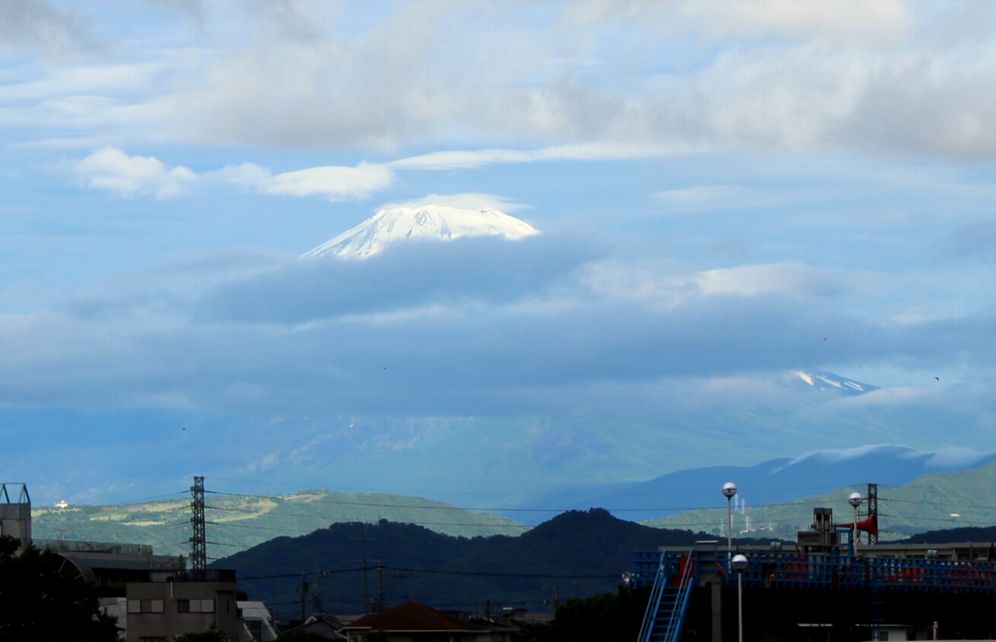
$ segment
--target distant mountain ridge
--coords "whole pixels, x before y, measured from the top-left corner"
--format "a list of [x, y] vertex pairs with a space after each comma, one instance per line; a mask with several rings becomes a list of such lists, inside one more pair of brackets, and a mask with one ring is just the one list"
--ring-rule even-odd
[[928, 452], [897, 445], [872, 445], [851, 449], [814, 451], [795, 458], [777, 458], [751, 466], [715, 466], [680, 470], [643, 482], [634, 483], [574, 504], [570, 507], [607, 506], [617, 518], [644, 521], [710, 506], [723, 507], [726, 501], [720, 493], [723, 482], [734, 481], [740, 487], [738, 502], [748, 506], [795, 501], [801, 498], [821, 495], [846, 486], [874, 481], [884, 486], [903, 486], [926, 474], [967, 470], [982, 466], [996, 458], [996, 453], [978, 453], [973, 457], [961, 452], [958, 456], [944, 452]]
[[540, 234], [539, 230], [521, 220], [495, 209], [467, 209], [441, 205], [424, 205], [416, 207], [402, 206], [381, 210], [365, 221], [303, 254], [302, 258], [313, 258], [331, 256], [342, 259], [366, 259], [382, 253], [388, 246], [400, 242], [414, 240], [450, 241], [464, 237], [495, 236], [510, 240], [517, 240]]
[[[977, 500], [979, 489], [996, 486], [996, 453], [949, 450], [931, 452], [893, 445], [878, 445], [850, 449], [813, 451], [795, 458], [777, 458], [751, 466], [714, 466], [675, 471], [644, 482], [588, 490], [588, 499], [578, 500], [579, 491], [565, 500], [544, 498], [509, 511], [505, 517], [463, 509], [451, 504], [419, 498], [377, 493], [340, 493], [318, 490], [278, 496], [211, 495], [208, 503], [209, 539], [220, 544], [212, 555], [232, 553], [276, 537], [302, 535], [338, 522], [377, 523], [380, 519], [418, 524], [445, 534], [470, 537], [521, 533], [530, 527], [515, 519], [606, 505], [616, 517], [662, 526], [689, 527], [714, 532], [726, 507], [719, 489], [725, 481], [738, 483], [737, 508], [744, 507], [756, 526], [768, 521], [786, 525], [777, 535], [791, 538], [797, 525], [807, 526], [813, 502], [835, 504], [846, 511], [846, 494], [852, 490], [864, 491], [865, 482], [879, 482], [883, 498], [902, 497], [903, 503], [891, 510], [888, 527], [894, 537], [936, 528], [951, 513], [959, 513], [965, 525], [991, 519], [996, 523], [996, 511], [973, 511], [972, 504], [995, 504]], [[188, 554], [190, 499], [182, 498], [123, 505], [50, 507], [34, 506], [34, 535], [40, 539], [65, 539], [150, 544], [159, 553]], [[782, 508], [772, 504], [793, 504]]]
[[[737, 510], [734, 517], [736, 531], [747, 530], [748, 517], [751, 529], [765, 529], [756, 534], [793, 539], [796, 532], [810, 526], [813, 507], [831, 507], [838, 521], [851, 521], [852, 510], [847, 501], [849, 494], [854, 491], [866, 494], [866, 482], [879, 483], [879, 526], [881, 539], [893, 540], [944, 527], [989, 526], [996, 523], [996, 506], [980, 489], [996, 487], [996, 458], [990, 453], [983, 464], [960, 470], [923, 474], [903, 485], [891, 486], [882, 483], [880, 471], [869, 467], [860, 483], [852, 482], [825, 493], [764, 505], [748, 504], [744, 510]], [[692, 510], [644, 522], [657, 527], [690, 527], [717, 533], [726, 517], [725, 506], [718, 503], [715, 508]], [[751, 493], [750, 485], [739, 484], [742, 492]]]
[[[339, 493], [321, 489], [277, 496], [211, 494], [206, 507], [208, 539], [221, 545], [212, 555], [230, 554], [278, 536], [302, 535], [336, 522], [362, 522], [375, 523], [381, 519], [422, 524], [435, 531], [456, 536], [483, 536], [508, 533], [517, 534], [528, 528], [513, 520], [490, 514], [466, 510], [445, 503], [413, 497], [380, 493]], [[39, 539], [60, 539], [147, 544], [160, 554], [189, 554], [190, 500], [186, 498], [121, 505], [71, 505], [66, 508], [36, 507], [32, 510], [33, 536]]]

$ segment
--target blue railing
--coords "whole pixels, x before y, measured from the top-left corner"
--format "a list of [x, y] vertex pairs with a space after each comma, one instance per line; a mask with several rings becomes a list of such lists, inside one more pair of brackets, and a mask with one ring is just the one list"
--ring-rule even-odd
[[[812, 553], [743, 551], [750, 561], [742, 576], [745, 588], [857, 588], [868, 587], [878, 590], [962, 592], [979, 592], [996, 593], [996, 562], [984, 560], [966, 561], [855, 556], [837, 553]], [[653, 581], [659, 564], [671, 569], [670, 576], [675, 576], [682, 553], [673, 552], [638, 553], [634, 560], [634, 581], [636, 586], [649, 586]], [[724, 569], [717, 567], [716, 572], [725, 582], [736, 584], [735, 574], [722, 574]], [[654, 558], [651, 567], [648, 555]]]
[[650, 554], [640, 556], [639, 574], [636, 580], [636, 586], [645, 586], [652, 581], [650, 593], [637, 642], [678, 642], [680, 637], [691, 592], [696, 576], [696, 558], [694, 552], [680, 558], [662, 551], [657, 554], [656, 570], [652, 570]]
[[[657, 569], [653, 574], [652, 588], [648, 601], [637, 642], [647, 642], [651, 639], [664, 589], [667, 582], [667, 563], [668, 553], [660, 552], [658, 561]], [[648, 567], [644, 566], [642, 571], [646, 572]]]
[[664, 637], [664, 642], [678, 642], [680, 638], [690, 597], [691, 590], [695, 583], [695, 572], [696, 562], [694, 553], [690, 553], [684, 566], [679, 565], [681, 573], [678, 583], [676, 596], [671, 616], [668, 621]]

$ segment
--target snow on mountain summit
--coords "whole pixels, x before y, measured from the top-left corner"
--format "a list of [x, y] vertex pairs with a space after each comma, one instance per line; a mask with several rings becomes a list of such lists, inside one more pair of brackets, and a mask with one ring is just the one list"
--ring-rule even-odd
[[825, 371], [796, 371], [795, 380], [801, 384], [817, 390], [831, 390], [843, 395], [859, 395], [878, 389], [874, 385], [858, 382], [834, 373]]
[[464, 237], [497, 236], [510, 240], [516, 240], [540, 234], [539, 230], [525, 222], [495, 209], [468, 209], [439, 205], [425, 205], [414, 207], [403, 206], [381, 210], [365, 221], [305, 253], [303, 257], [333, 256], [343, 259], [366, 259], [381, 253], [391, 244], [410, 239], [449, 241]]

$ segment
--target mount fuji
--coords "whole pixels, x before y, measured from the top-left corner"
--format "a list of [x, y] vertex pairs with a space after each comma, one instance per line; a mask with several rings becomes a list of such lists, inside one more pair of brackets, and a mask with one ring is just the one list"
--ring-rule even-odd
[[518, 240], [540, 234], [539, 230], [525, 222], [495, 209], [468, 209], [439, 205], [426, 205], [416, 207], [402, 206], [381, 210], [365, 221], [303, 254], [303, 258], [334, 256], [341, 259], [366, 259], [380, 254], [391, 244], [412, 239], [439, 241], [449, 241], [464, 237], [497, 236], [509, 240]]

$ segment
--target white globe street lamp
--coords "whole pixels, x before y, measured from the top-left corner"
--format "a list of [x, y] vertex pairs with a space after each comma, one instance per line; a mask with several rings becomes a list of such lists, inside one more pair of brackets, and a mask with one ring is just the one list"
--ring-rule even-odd
[[743, 642], [743, 626], [742, 589], [742, 574], [748, 565], [748, 558], [742, 554], [738, 554], [732, 557], [732, 567], [737, 573], [738, 601], [738, 641]]
[[861, 494], [857, 492], [853, 492], [849, 495], [848, 502], [854, 509], [854, 514], [852, 539], [856, 551], [857, 544], [859, 535], [857, 526], [858, 520], [858, 509], [863, 500], [863, 498]]

